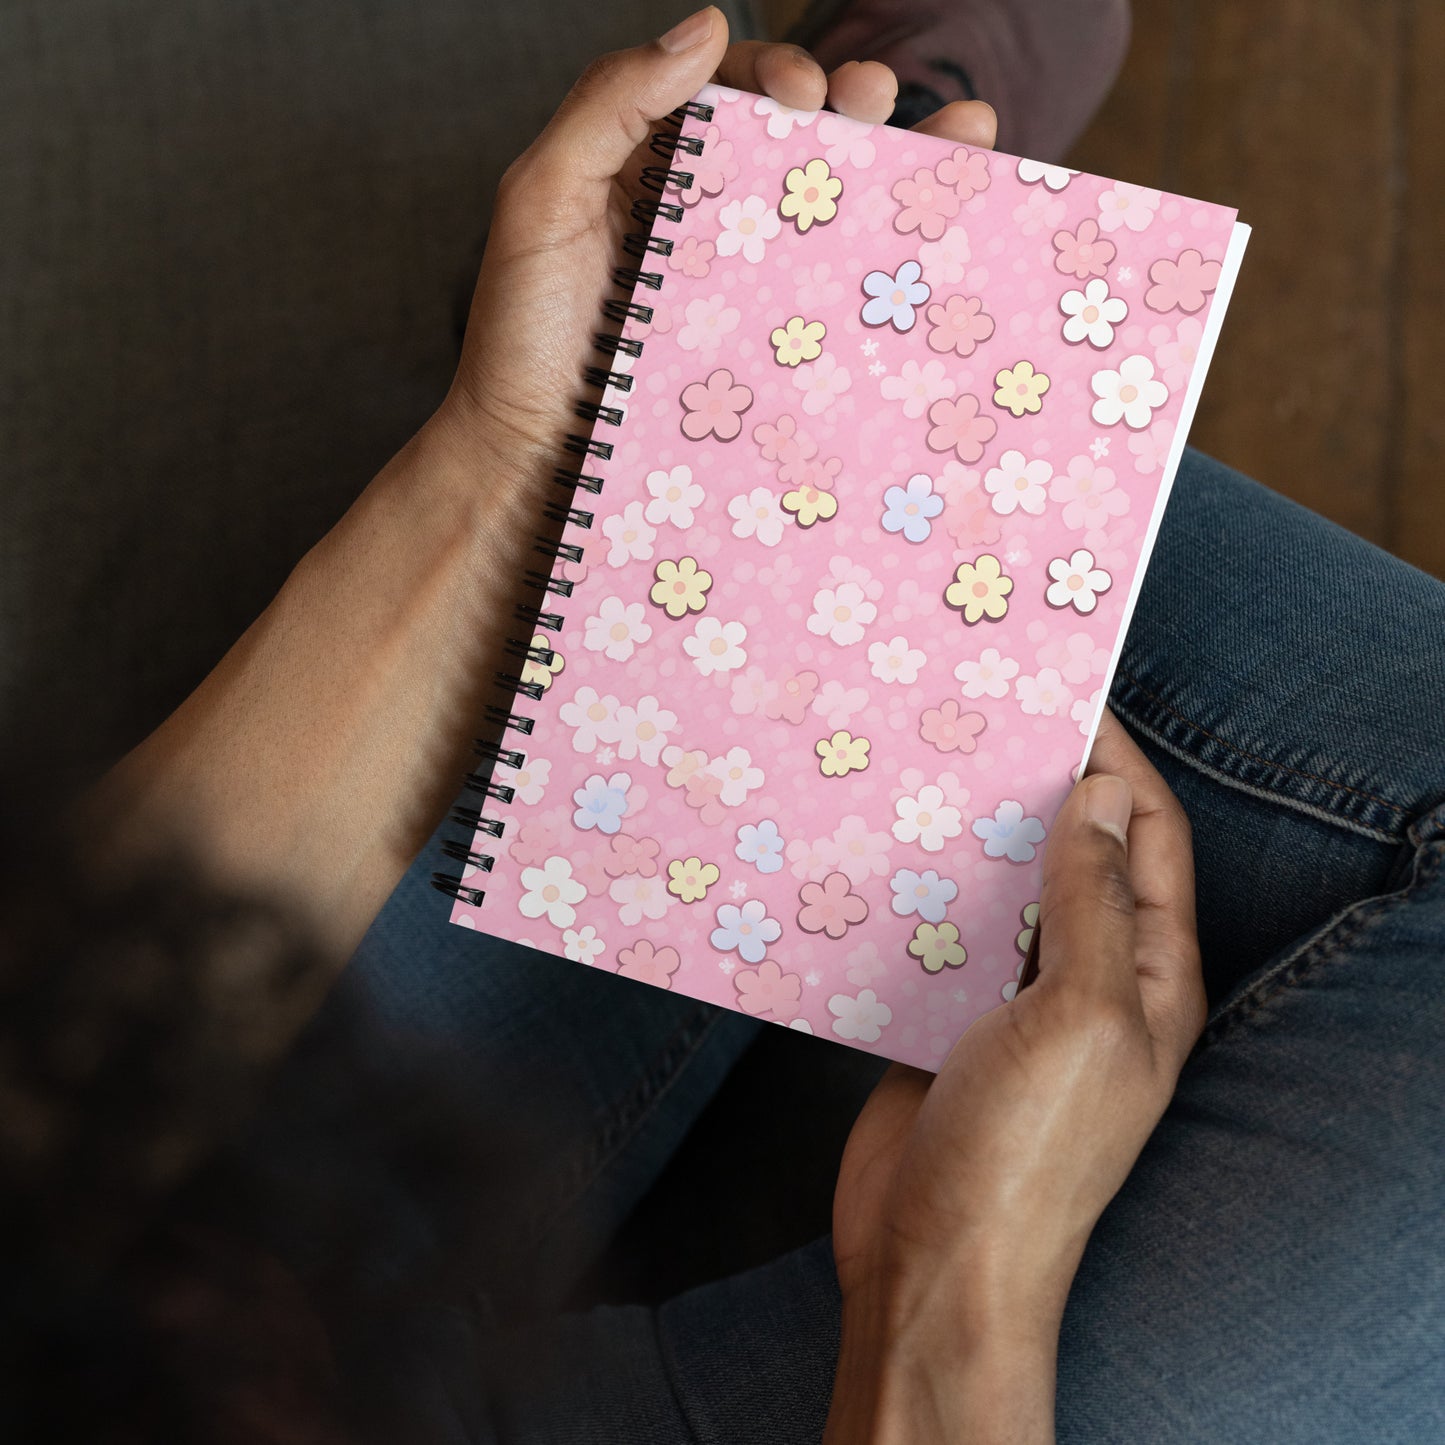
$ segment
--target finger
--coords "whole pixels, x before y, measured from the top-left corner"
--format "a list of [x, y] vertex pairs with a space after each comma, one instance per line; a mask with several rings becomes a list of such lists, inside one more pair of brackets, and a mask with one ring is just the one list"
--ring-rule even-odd
[[997, 136], [997, 118], [992, 106], [982, 100], [953, 101], [912, 127], [913, 131], [940, 137], [957, 143], [992, 150]]
[[654, 124], [687, 100], [710, 78], [725, 52], [728, 32], [726, 19], [716, 7], [709, 6], [683, 20], [669, 32], [649, 44], [605, 55], [588, 67], [516, 168], [533, 203], [564, 209], [571, 207], [584, 221], [597, 213], [605, 203], [608, 185], [649, 134]]
[[897, 78], [889, 67], [874, 61], [848, 61], [827, 76], [827, 103], [838, 113], [866, 123], [884, 123], [892, 113], [898, 92]]
[[1089, 763], [1089, 772], [1097, 770], [1125, 778], [1131, 788], [1133, 804], [1129, 828], [1129, 872], [1136, 899], [1136, 964], [1145, 1009], [1156, 1037], [1167, 1037], [1186, 1054], [1202, 1030], [1207, 1012], [1197, 938], [1193, 855], [1188, 818], [1165, 781], [1112, 713], [1104, 710]]
[[795, 109], [816, 110], [823, 106], [827, 92], [827, 79], [822, 69], [808, 52], [795, 45], [745, 40], [729, 47], [718, 68], [717, 78], [722, 84], [767, 95], [780, 103]]
[[1132, 809], [1131, 787], [1123, 778], [1102, 774], [1084, 779], [1074, 788], [1053, 825], [1045, 852], [1039, 921], [1041, 986], [1064, 987], [1092, 1001], [1111, 1002], [1135, 1012], [1141, 1007], [1135, 972], [1135, 897], [1129, 875], [1127, 832]]

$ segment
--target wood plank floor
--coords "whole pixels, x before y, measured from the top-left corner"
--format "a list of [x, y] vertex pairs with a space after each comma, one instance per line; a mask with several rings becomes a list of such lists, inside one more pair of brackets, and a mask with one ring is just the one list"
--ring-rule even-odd
[[[1191, 437], [1194, 444], [1436, 575], [1445, 576], [1445, 92], [1445, 4], [1434, 0], [1134, 0], [1134, 36], [1124, 70], [1109, 100], [1068, 159], [1078, 167], [1237, 206], [1254, 232]], [[775, 28], [799, 8], [799, 0], [776, 0]]]

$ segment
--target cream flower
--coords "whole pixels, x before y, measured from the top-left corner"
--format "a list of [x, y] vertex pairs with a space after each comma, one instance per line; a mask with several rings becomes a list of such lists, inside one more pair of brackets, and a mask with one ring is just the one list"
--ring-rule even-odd
[[802, 316], [794, 316], [787, 321], [785, 325], [772, 330], [770, 338], [777, 362], [782, 365], [792, 367], [806, 361], [814, 361], [822, 352], [821, 342], [827, 331], [822, 321], [806, 321]]
[[1100, 277], [1089, 281], [1084, 288], [1067, 291], [1060, 299], [1059, 308], [1066, 318], [1062, 330], [1064, 340], [1074, 345], [1086, 341], [1098, 350], [1108, 347], [1114, 340], [1115, 326], [1124, 320], [1128, 312], [1128, 305], [1121, 297], [1110, 297], [1107, 282]]
[[692, 636], [684, 640], [683, 649], [693, 660], [694, 665], [704, 677], [720, 672], [728, 672], [745, 665], [747, 655], [742, 645], [747, 634], [744, 624], [738, 621], [723, 622], [714, 616], [705, 616], [697, 622]]
[[728, 505], [728, 512], [733, 519], [732, 534], [739, 539], [754, 537], [764, 545], [771, 547], [782, 541], [786, 520], [778, 495], [765, 487], [757, 487], [747, 494], [733, 497]]
[[975, 624], [985, 617], [992, 621], [1000, 620], [1007, 612], [1009, 595], [1013, 589], [1013, 580], [1003, 573], [999, 559], [991, 554], [982, 554], [971, 564], [961, 564], [956, 568], [955, 579], [945, 590], [944, 599], [947, 605], [961, 610], [965, 623]]
[[1039, 412], [1042, 405], [1041, 399], [1050, 387], [1050, 378], [1042, 372], [1036, 372], [1031, 362], [1022, 359], [1011, 368], [1000, 369], [995, 376], [996, 389], [993, 398], [995, 405], [1008, 410], [1016, 417]]
[[650, 600], [674, 619], [681, 618], [689, 611], [702, 611], [706, 604], [706, 595], [712, 584], [712, 574], [700, 568], [693, 557], [683, 557], [679, 561], [663, 560], [655, 568], [655, 582], [649, 593]]
[[809, 527], [821, 520], [828, 520], [836, 515], [838, 508], [837, 498], [830, 492], [808, 484], [804, 484], [782, 495], [781, 504], [784, 511], [794, 516], [799, 526]]
[[877, 613], [876, 605], [867, 598], [862, 586], [855, 582], [845, 582], [834, 588], [821, 588], [814, 594], [812, 615], [808, 619], [808, 630], [816, 635], [828, 637], [836, 645], [845, 646], [858, 642], [864, 636], [864, 627], [875, 620]]
[[650, 639], [653, 629], [645, 620], [645, 609], [641, 602], [626, 604], [620, 597], [610, 596], [601, 600], [597, 613], [585, 619], [584, 646], [590, 651], [601, 652], [614, 661], [625, 661], [631, 658], [637, 647]]
[[520, 913], [527, 918], [546, 917], [549, 923], [558, 928], [568, 928], [576, 921], [575, 905], [586, 897], [586, 889], [581, 882], [572, 877], [572, 865], [564, 856], [547, 857], [541, 867], [524, 868], [519, 876], [522, 893], [517, 905]]
[[1031, 515], [1039, 515], [1043, 512], [1047, 497], [1047, 485], [1053, 474], [1051, 465], [1043, 458], [1027, 461], [1021, 451], [1009, 450], [1000, 457], [998, 466], [991, 469], [985, 475], [984, 486], [991, 496], [991, 508], [1000, 515], [1010, 515], [1018, 508]]
[[717, 882], [720, 875], [718, 867], [711, 863], [703, 863], [699, 857], [694, 856], [669, 862], [667, 890], [676, 896], [684, 903], [694, 903], [704, 899], [708, 890]]
[[827, 161], [815, 157], [803, 167], [790, 169], [784, 179], [785, 192], [777, 210], [784, 217], [792, 220], [800, 233], [805, 233], [815, 224], [824, 225], [837, 215], [837, 199], [843, 188], [843, 180], [833, 175]]
[[1046, 592], [1046, 601], [1051, 607], [1060, 608], [1071, 607], [1084, 616], [1095, 610], [1098, 595], [1109, 590], [1112, 584], [1112, 577], [1108, 571], [1095, 565], [1094, 555], [1090, 550], [1081, 548], [1074, 551], [1069, 558], [1053, 559], [1048, 565], [1048, 573], [1052, 581]]
[[549, 689], [556, 675], [563, 670], [565, 663], [562, 654], [556, 650], [553, 639], [541, 632], [533, 636], [531, 646], [536, 649], [544, 649], [550, 652], [550, 660], [545, 663], [527, 659], [524, 663], [520, 673], [521, 683], [539, 685], [544, 692]]
[[1101, 370], [1092, 374], [1090, 386], [1097, 399], [1090, 414], [1098, 425], [1114, 425], [1122, 419], [1129, 428], [1137, 431], [1149, 427], [1153, 411], [1166, 404], [1169, 393], [1163, 382], [1155, 378], [1154, 364], [1147, 356], [1136, 354], [1124, 359], [1118, 370]]
[[926, 972], [936, 974], [946, 967], [959, 968], [967, 961], [966, 949], [960, 944], [958, 928], [953, 923], [946, 921], [937, 924], [922, 922], [917, 925], [913, 938], [907, 946], [908, 954], [919, 960]]
[[917, 682], [920, 670], [926, 663], [926, 655], [922, 650], [911, 647], [904, 636], [895, 636], [886, 643], [881, 641], [871, 644], [868, 650], [868, 656], [873, 676], [883, 682], [910, 684]]
[[716, 241], [718, 255], [725, 257], [741, 254], [745, 262], [756, 264], [764, 259], [766, 243], [779, 235], [782, 223], [777, 213], [769, 207], [763, 197], [754, 195], [731, 201], [720, 210], [719, 219], [723, 228]]
[[703, 488], [694, 481], [691, 468], [686, 465], [679, 465], [668, 471], [658, 470], [648, 473], [645, 483], [651, 499], [646, 505], [644, 515], [646, 521], [655, 527], [665, 523], [684, 528], [692, 526], [695, 518], [695, 509], [701, 506], [704, 498]]
[[941, 852], [949, 840], [960, 835], [963, 831], [960, 810], [956, 807], [946, 804], [943, 789], [937, 785], [931, 784], [923, 787], [915, 794], [902, 797], [895, 804], [896, 819], [892, 826], [893, 836], [902, 843], [916, 843], [926, 852]]
[[814, 750], [820, 759], [820, 770], [826, 777], [845, 777], [851, 772], [867, 770], [869, 762], [870, 741], [866, 738], [854, 736], [845, 730], [834, 731], [829, 738], [817, 740]]

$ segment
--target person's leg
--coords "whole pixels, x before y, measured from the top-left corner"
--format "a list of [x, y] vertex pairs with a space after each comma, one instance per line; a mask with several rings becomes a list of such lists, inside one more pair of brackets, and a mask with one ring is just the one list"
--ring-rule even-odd
[[[1445, 766], [1434, 722], [1445, 708], [1445, 586], [1193, 453], [1182, 469], [1113, 700], [1186, 803], [1194, 823], [1212, 1015], [1168, 1112], [1094, 1234], [1071, 1293], [1060, 1343], [1058, 1413], [1060, 1441], [1243, 1442], [1417, 1441], [1445, 1436], [1445, 1238], [1438, 1203], [1445, 1191], [1445, 1059], [1438, 1046], [1445, 1004]], [[760, 1270], [687, 1293], [658, 1310], [594, 1310], [529, 1335], [497, 1358], [531, 1363], [491, 1381], [506, 1441], [818, 1439], [827, 1410], [839, 1306], [826, 1240]]]

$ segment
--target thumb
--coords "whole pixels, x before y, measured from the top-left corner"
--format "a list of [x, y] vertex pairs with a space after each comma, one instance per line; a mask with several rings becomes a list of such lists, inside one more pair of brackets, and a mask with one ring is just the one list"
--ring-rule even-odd
[[1136, 935], [1135, 894], [1129, 874], [1127, 837], [1133, 802], [1131, 785], [1122, 777], [1101, 773], [1085, 778], [1074, 789], [1055, 821], [1045, 852], [1040, 910], [1040, 982], [1052, 977], [1059, 986], [1100, 1002], [1112, 1001], [1137, 1010], [1141, 1008], [1134, 959]]
[[713, 5], [686, 17], [657, 40], [645, 45], [604, 55], [589, 65], [524, 158], [532, 181], [546, 189], [537, 199], [565, 199], [570, 206], [600, 208], [610, 182], [649, 134], [653, 125], [691, 97], [715, 72], [728, 46], [727, 18]]

